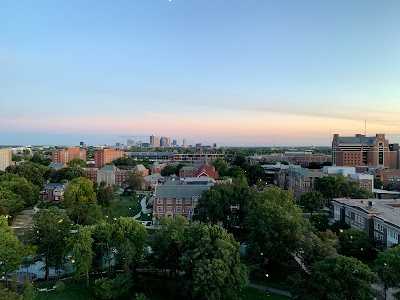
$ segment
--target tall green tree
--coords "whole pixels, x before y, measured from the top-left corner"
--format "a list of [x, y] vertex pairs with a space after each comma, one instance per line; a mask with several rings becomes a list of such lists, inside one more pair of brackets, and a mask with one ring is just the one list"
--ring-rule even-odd
[[79, 158], [75, 158], [71, 160], [67, 163], [68, 168], [69, 167], [73, 167], [84, 168], [86, 167], [86, 163], [83, 159]]
[[85, 172], [81, 167], [77, 167], [73, 165], [70, 167], [62, 168], [57, 170], [51, 174], [50, 178], [50, 182], [57, 183], [61, 182], [70, 181], [73, 179], [81, 177], [85, 177]]
[[366, 232], [358, 229], [349, 229], [343, 231], [339, 233], [338, 238], [338, 242], [339, 248], [338, 250], [339, 254], [356, 258], [364, 262], [373, 261], [376, 257], [376, 251], [373, 246], [373, 242]]
[[26, 180], [25, 178], [15, 174], [6, 173], [0, 177], [0, 189], [7, 189], [20, 196], [25, 201], [24, 206], [26, 207], [34, 205], [37, 201], [39, 193], [39, 188], [32, 183]]
[[313, 212], [314, 212], [323, 207], [323, 194], [317, 191], [311, 191], [303, 194], [300, 198], [300, 202], [311, 214], [312, 216]]
[[370, 268], [366, 265], [354, 258], [337, 255], [328, 257], [321, 261], [314, 263], [310, 269], [310, 275], [304, 272], [295, 275], [291, 277], [291, 283], [292, 295], [297, 299], [320, 300], [320, 299], [337, 300], [372, 300], [377, 296], [377, 292], [371, 285], [378, 282], [378, 278], [376, 274], [372, 272]]
[[30, 182], [39, 187], [39, 189], [42, 189], [44, 185], [43, 179], [43, 175], [47, 169], [46, 167], [36, 163], [29, 162], [25, 162], [17, 165], [12, 165], [6, 168], [6, 172], [19, 175], [25, 178]]
[[49, 269], [52, 268], [59, 270], [63, 268], [65, 261], [64, 251], [66, 246], [66, 238], [69, 236], [71, 227], [71, 221], [66, 213], [62, 211], [57, 207], [52, 207], [49, 209], [42, 209], [34, 215], [36, 234], [37, 232], [38, 248], [38, 253], [44, 262], [45, 266], [45, 277], [47, 281], [50, 279], [49, 274]]
[[183, 216], [177, 215], [173, 218], [162, 218], [160, 222], [161, 224], [161, 229], [156, 231], [154, 235], [154, 239], [152, 243], [152, 247], [154, 262], [157, 268], [171, 271], [171, 274], [177, 278], [180, 268], [180, 259], [183, 253], [185, 246], [184, 233], [188, 225], [189, 227], [189, 220]]
[[37, 152], [33, 154], [33, 156], [28, 160], [31, 162], [39, 164], [44, 166], [48, 166], [52, 161], [53, 160], [49, 157], [46, 157]]
[[220, 177], [226, 176], [227, 175], [228, 167], [227, 162], [223, 159], [219, 157], [212, 163], [212, 164], [218, 172]]
[[16, 237], [14, 235], [11, 228], [7, 225], [7, 219], [4, 215], [0, 215], [0, 278], [8, 274], [8, 273], [16, 271], [22, 261], [23, 248]]
[[248, 252], [251, 257], [262, 262], [270, 261], [277, 262], [286, 262], [299, 248], [302, 235], [302, 230], [304, 223], [301, 212], [295, 203], [295, 200], [292, 193], [288, 191], [284, 191], [278, 188], [268, 189], [260, 193], [257, 193], [257, 204], [250, 212], [247, 218], [245, 219], [244, 224], [248, 231]]
[[93, 189], [93, 182], [90, 180], [83, 177], [79, 177], [72, 180], [68, 185], [64, 192], [64, 200], [66, 204], [67, 208], [67, 212], [70, 218], [76, 223], [82, 225], [89, 225], [97, 223], [102, 217], [101, 210], [99, 205], [97, 205], [96, 196]]
[[20, 197], [22, 196], [18, 195], [7, 189], [0, 189], [0, 214], [7, 216], [14, 216], [18, 214], [19, 212], [23, 210], [24, 206], [24, 200]]
[[143, 186], [143, 176], [141, 172], [134, 170], [130, 170], [126, 175], [124, 185], [123, 183], [124, 189], [124, 193], [127, 194], [133, 194], [133, 192], [138, 190], [142, 190]]
[[386, 300], [387, 298], [387, 293], [390, 288], [400, 288], [400, 246], [396, 246], [388, 249], [384, 252], [379, 253], [377, 258], [374, 264], [374, 270], [376, 271], [379, 278], [383, 286], [383, 291]]
[[116, 220], [113, 234], [112, 239], [112, 244], [115, 249], [115, 256], [117, 264], [121, 265], [124, 271], [128, 272], [132, 266], [138, 263], [140, 259], [142, 259], [146, 252], [147, 232], [144, 226], [140, 223], [128, 217], [121, 217]]
[[90, 227], [84, 226], [78, 226], [76, 233], [73, 234], [68, 237], [66, 247], [67, 251], [66, 254], [72, 256], [73, 267], [75, 276], [78, 278], [83, 274], [86, 276], [86, 286], [89, 287], [89, 272], [91, 268], [94, 255], [94, 253], [92, 249], [93, 239], [91, 236], [92, 233]]
[[205, 299], [209, 300], [230, 299], [236, 299], [238, 292], [247, 286], [248, 282], [248, 276], [246, 268], [240, 261], [240, 255], [239, 244], [234, 240], [233, 236], [220, 226], [203, 224], [198, 222], [195, 222], [187, 227], [184, 233], [185, 247], [184, 252], [181, 258], [181, 267], [184, 272], [185, 276], [183, 292], [186, 299]]

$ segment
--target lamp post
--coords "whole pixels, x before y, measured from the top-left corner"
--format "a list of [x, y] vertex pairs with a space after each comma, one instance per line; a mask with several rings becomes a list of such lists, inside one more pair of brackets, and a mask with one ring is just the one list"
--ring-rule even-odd
[[268, 297], [269, 295], [269, 291], [268, 282], [269, 274], [267, 273], [265, 274], [266, 278], [266, 285], [267, 291], [266, 289], [267, 295]]

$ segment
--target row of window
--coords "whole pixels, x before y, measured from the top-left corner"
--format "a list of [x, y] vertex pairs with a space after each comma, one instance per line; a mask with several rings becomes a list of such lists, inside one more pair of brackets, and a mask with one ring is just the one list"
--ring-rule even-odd
[[384, 226], [381, 224], [375, 222], [374, 225], [374, 229], [378, 231], [383, 232], [384, 230]]
[[[172, 204], [174, 203], [173, 199], [157, 199], [157, 204], [161, 204], [159, 205], [166, 204]], [[185, 199], [185, 204], [192, 204], [192, 199]], [[175, 204], [182, 204], [182, 199], [176, 199], [175, 202]]]
[[181, 206], [177, 206], [175, 207], [175, 211], [173, 211], [173, 206], [167, 206], [165, 211], [164, 208], [165, 207], [159, 206], [157, 208], [157, 213], [170, 212], [174, 212], [179, 213], [183, 212], [183, 208], [185, 209], [185, 213], [186, 212], [190, 211], [192, 207], [190, 206], [184, 206], [186, 207]]

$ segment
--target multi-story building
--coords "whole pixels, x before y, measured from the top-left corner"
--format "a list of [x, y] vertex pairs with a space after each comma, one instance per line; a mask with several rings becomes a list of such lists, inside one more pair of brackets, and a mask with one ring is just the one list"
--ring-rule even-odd
[[81, 159], [85, 161], [86, 163], [86, 150], [78, 147], [67, 147], [69, 148], [59, 150], [52, 153], [52, 162], [57, 163], [67, 163], [73, 159]]
[[396, 200], [357, 199], [333, 199], [331, 202], [333, 209], [333, 214], [334, 220], [345, 222], [354, 228], [357, 228], [366, 232], [372, 238], [382, 241], [386, 247], [390, 247], [399, 243], [400, 227], [400, 203]]
[[292, 189], [296, 199], [300, 199], [301, 195], [307, 192], [313, 191], [315, 188], [316, 180], [323, 177], [328, 176], [321, 170], [315, 170], [303, 168], [297, 168], [292, 166], [287, 169], [283, 169], [282, 172], [285, 177], [280, 179], [284, 181], [284, 189]]
[[214, 166], [211, 166], [207, 164], [206, 165], [202, 164], [203, 165], [198, 165], [186, 166], [182, 167], [179, 171], [179, 175], [181, 178], [194, 177], [209, 177], [214, 179], [218, 179], [219, 177], [218, 171], [216, 171]]
[[118, 158], [126, 156], [123, 150], [119, 150], [112, 148], [103, 148], [105, 149], [96, 150], [94, 153], [94, 160], [95, 162], [94, 167], [96, 168], [100, 168], [110, 162]]
[[332, 144], [332, 155], [333, 165], [340, 166], [366, 166], [378, 168], [397, 168], [398, 164], [398, 144], [389, 144], [389, 141], [385, 138], [385, 134], [378, 134], [374, 137], [366, 137], [365, 135], [357, 134], [353, 137], [341, 137], [337, 134], [334, 134]]
[[161, 140], [159, 136], [157, 136], [151, 135], [150, 138], [150, 145], [152, 148], [156, 148], [160, 147], [160, 140]]
[[183, 148], [187, 148], [188, 147], [188, 143], [186, 139], [183, 139], [183, 143], [182, 146]]
[[39, 200], [42, 201], [62, 201], [63, 199], [63, 195], [65, 190], [68, 185], [68, 183], [49, 183], [44, 186], [43, 192], [42, 190], [39, 195]]
[[153, 206], [153, 219], [157, 220], [164, 216], [173, 216], [178, 214], [190, 218], [193, 216], [198, 200], [202, 193], [204, 191], [208, 189], [216, 182], [210, 178], [189, 178], [185, 180], [171, 180], [162, 185], [155, 186], [155, 190]]
[[0, 171], [5, 171], [6, 168], [12, 164], [12, 150], [8, 148], [3, 148], [5, 149], [0, 149]]
[[380, 169], [375, 171], [375, 178], [381, 180], [382, 182], [383, 188], [386, 189], [389, 187], [389, 189], [399, 190], [400, 188], [400, 169]]

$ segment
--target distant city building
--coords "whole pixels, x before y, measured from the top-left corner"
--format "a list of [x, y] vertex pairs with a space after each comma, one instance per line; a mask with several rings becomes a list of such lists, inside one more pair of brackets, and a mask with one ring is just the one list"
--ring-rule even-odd
[[52, 153], [52, 162], [57, 163], [67, 163], [73, 159], [81, 159], [85, 161], [86, 163], [86, 150], [78, 147], [68, 147], [68, 148], [56, 151]]
[[183, 148], [187, 148], [188, 147], [188, 143], [186, 139], [183, 139], [183, 145], [182, 143]]
[[160, 147], [165, 147], [169, 146], [168, 140], [169, 139], [165, 137], [161, 137], [160, 142]]
[[84, 147], [85, 145], [85, 143], [84, 142], [80, 142], [80, 147]]
[[217, 143], [213, 143], [213, 148], [217, 148]]
[[152, 148], [156, 148], [160, 147], [160, 137], [152, 135], [150, 137], [150, 145]]
[[105, 149], [96, 150], [94, 153], [94, 158], [95, 162], [94, 167], [96, 168], [100, 168], [110, 162], [111, 162], [116, 159], [125, 156], [125, 154], [123, 150], [117, 150], [113, 148], [103, 148]]
[[174, 139], [172, 144], [174, 147], [177, 146], [177, 140]]
[[198, 143], [194, 146], [197, 148], [202, 148], [202, 143]]
[[399, 146], [398, 144], [389, 144], [389, 141], [385, 138], [385, 134], [376, 134], [376, 136], [366, 137], [365, 135], [357, 134], [353, 137], [341, 137], [337, 134], [334, 134], [332, 144], [332, 155], [333, 165], [340, 166], [366, 166], [378, 168], [391, 168], [393, 169], [398, 168]]
[[9, 148], [3, 148], [5, 149], [0, 149], [0, 171], [5, 171], [6, 168], [12, 164], [12, 150]]

